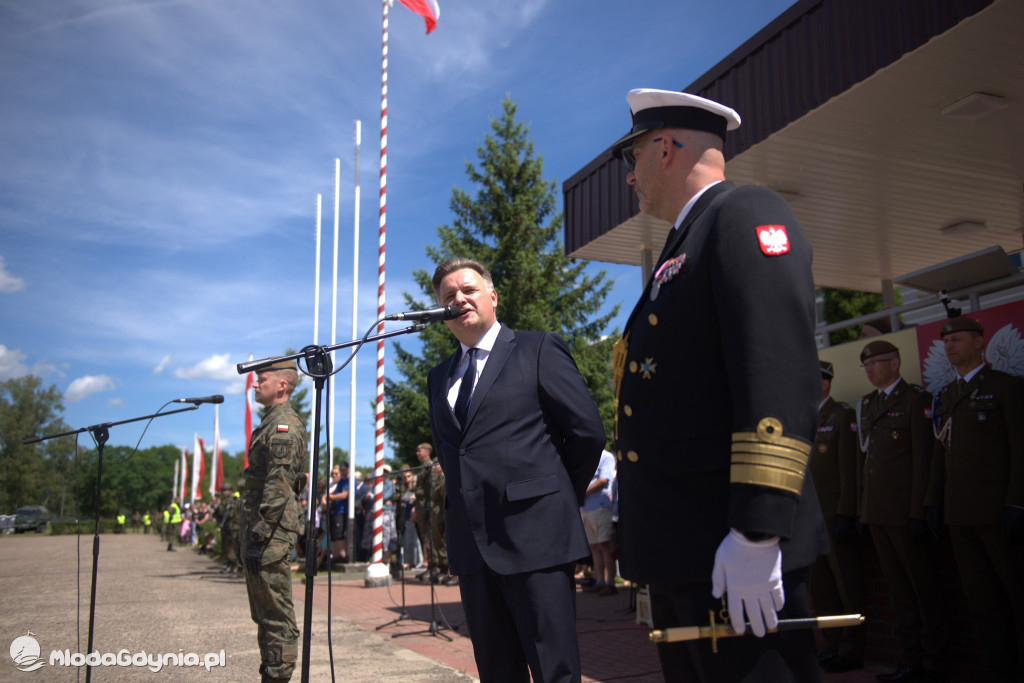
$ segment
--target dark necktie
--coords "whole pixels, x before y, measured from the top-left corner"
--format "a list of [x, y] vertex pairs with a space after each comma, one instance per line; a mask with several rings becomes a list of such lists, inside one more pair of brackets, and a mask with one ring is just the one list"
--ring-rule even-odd
[[460, 427], [464, 427], [465, 425], [476, 376], [476, 356], [477, 348], [468, 349], [467, 353], [469, 361], [465, 372], [462, 378], [462, 382], [453, 408], [454, 414], [459, 423]]

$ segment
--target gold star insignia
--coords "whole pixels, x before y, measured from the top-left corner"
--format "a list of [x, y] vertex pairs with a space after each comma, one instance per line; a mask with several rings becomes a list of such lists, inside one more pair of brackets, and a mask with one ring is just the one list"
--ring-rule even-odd
[[652, 374], [656, 372], [657, 363], [655, 363], [653, 358], [649, 357], [648, 356], [640, 366], [640, 371], [644, 379], [651, 379]]

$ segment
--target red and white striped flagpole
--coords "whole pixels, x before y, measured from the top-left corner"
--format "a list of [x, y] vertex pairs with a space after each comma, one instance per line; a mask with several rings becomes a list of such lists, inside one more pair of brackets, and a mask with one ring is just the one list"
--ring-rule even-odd
[[[378, 318], [382, 319], [385, 315], [385, 249], [387, 138], [387, 101], [388, 31], [390, 0], [383, 0], [382, 78], [381, 105], [380, 173], [379, 238], [378, 303]], [[375, 430], [375, 461], [373, 487], [373, 526], [372, 551], [371, 564], [377, 565], [382, 562], [382, 488], [384, 428], [384, 340], [377, 341], [376, 409]], [[384, 332], [383, 322], [378, 325], [378, 335]]]

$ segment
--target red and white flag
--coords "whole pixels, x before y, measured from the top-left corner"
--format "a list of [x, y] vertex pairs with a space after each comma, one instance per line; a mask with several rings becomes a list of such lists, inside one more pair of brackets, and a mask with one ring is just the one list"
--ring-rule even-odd
[[194, 432], [194, 443], [192, 473], [191, 502], [194, 503], [196, 499], [202, 499], [202, 494], [201, 487], [205, 469], [204, 462], [205, 461], [202, 440]]
[[420, 16], [424, 17], [426, 25], [426, 33], [430, 34], [436, 27], [440, 12], [439, 6], [436, 0], [399, 0], [400, 3]]
[[220, 449], [219, 440], [219, 405], [214, 405], [214, 436], [211, 466], [211, 478], [210, 487], [211, 499], [219, 492], [223, 484], [223, 466]]
[[[244, 424], [245, 430], [245, 438], [244, 467], [247, 468], [249, 463], [248, 461], [249, 443], [251, 439], [252, 431], [252, 405], [251, 398], [254, 379], [254, 373], [251, 372], [247, 374], [245, 397], [245, 420]], [[252, 353], [249, 360], [252, 361]]]
[[186, 449], [183, 447], [181, 451], [181, 479], [180, 494], [179, 498], [182, 504], [184, 503], [187, 497], [188, 462]]

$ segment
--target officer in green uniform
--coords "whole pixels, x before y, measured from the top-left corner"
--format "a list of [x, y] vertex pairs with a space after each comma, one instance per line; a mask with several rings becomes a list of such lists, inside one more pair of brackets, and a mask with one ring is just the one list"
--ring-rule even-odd
[[294, 361], [278, 361], [257, 373], [254, 395], [256, 402], [266, 407], [263, 419], [252, 435], [249, 448], [249, 465], [245, 470], [244, 514], [248, 535], [244, 557], [245, 574], [252, 618], [258, 626], [258, 640], [261, 656], [260, 672], [264, 683], [290, 680], [298, 655], [298, 629], [296, 625], [292, 597], [292, 582], [289, 559], [301, 522], [301, 511], [295, 490], [303, 484], [307, 446], [307, 434], [302, 421], [292, 408], [289, 399], [299, 379]]
[[962, 315], [948, 321], [939, 331], [948, 357], [958, 377], [939, 392], [934, 409], [934, 425], [938, 438], [934, 454], [929, 491], [928, 523], [937, 531], [943, 514], [971, 614], [978, 629], [995, 681], [1024, 681], [1024, 530], [1024, 381], [984, 364], [984, 330], [978, 321]]
[[445, 579], [448, 569], [448, 560], [444, 532], [445, 479], [441, 467], [433, 458], [433, 449], [430, 443], [422, 443], [417, 446], [416, 454], [421, 466], [430, 465], [421, 470], [417, 478], [413, 516], [423, 542], [425, 559], [429, 568], [417, 577], [421, 580], [428, 579], [435, 584]]
[[898, 664], [896, 671], [877, 675], [881, 681], [945, 680], [948, 665], [945, 653], [947, 639], [944, 616], [944, 604], [937, 572], [936, 546], [925, 520], [925, 506], [934, 441], [931, 423], [931, 395], [921, 387], [907, 383], [900, 375], [899, 349], [888, 341], [878, 340], [866, 345], [859, 356], [868, 381], [877, 389], [862, 398], [857, 408], [858, 431], [861, 447], [866, 454], [862, 472], [863, 490], [860, 508], [860, 521], [868, 526], [897, 615], [899, 644]]
[[238, 560], [237, 553], [237, 542], [233, 534], [231, 520], [235, 513], [235, 498], [232, 494], [230, 485], [225, 484], [221, 490], [221, 496], [216, 507], [215, 515], [220, 531], [220, 540], [221, 556], [225, 563], [222, 573], [232, 572]]
[[[857, 479], [862, 457], [857, 445], [856, 419], [854, 410], [848, 404], [834, 400], [829, 394], [834, 374], [832, 362], [820, 361], [822, 384], [822, 399], [818, 414], [818, 429], [809, 467], [829, 534], [830, 553], [820, 557], [811, 568], [811, 597], [818, 615], [865, 613], [866, 597], [862, 573], [861, 548], [856, 529], [857, 501], [858, 494]], [[861, 668], [863, 664], [866, 630], [862, 627], [848, 627], [843, 629], [823, 629], [822, 633], [827, 645], [819, 659], [826, 672], [837, 673]]]

